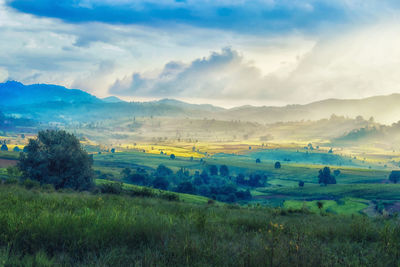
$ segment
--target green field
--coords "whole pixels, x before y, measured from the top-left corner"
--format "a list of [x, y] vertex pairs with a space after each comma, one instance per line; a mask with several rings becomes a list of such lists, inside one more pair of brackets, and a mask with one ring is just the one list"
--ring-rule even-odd
[[[143, 153], [139, 152], [125, 152], [121, 153], [94, 155], [95, 163], [95, 169], [103, 172], [110, 173], [116, 178], [120, 177], [121, 170], [126, 167], [133, 168], [140, 167], [152, 171], [159, 165], [163, 164], [176, 171], [182, 168], [189, 170], [191, 174], [204, 169], [211, 165], [227, 165], [233, 177], [241, 173], [247, 174], [253, 172], [262, 173], [267, 176], [267, 186], [252, 189], [253, 200], [246, 202], [291, 208], [307, 207], [313, 212], [318, 212], [315, 202], [321, 200], [326, 202], [324, 210], [331, 213], [350, 214], [362, 212], [373, 201], [383, 200], [388, 201], [400, 201], [400, 185], [394, 184], [383, 184], [382, 182], [387, 181], [390, 171], [382, 169], [373, 169], [350, 166], [331, 166], [332, 170], [339, 169], [341, 173], [336, 177], [337, 185], [319, 186], [318, 181], [318, 172], [324, 165], [303, 164], [290, 162], [282, 162], [282, 166], [279, 170], [274, 168], [274, 161], [262, 161], [257, 164], [252, 157], [246, 156], [221, 154], [200, 160], [181, 157], [171, 160], [168, 156]], [[299, 181], [304, 181], [305, 185], [302, 189], [298, 185]]]
[[[282, 162], [281, 169], [274, 169], [274, 161], [262, 161], [258, 163], [250, 156], [220, 154], [202, 159], [204, 160], [179, 157], [172, 161], [169, 156], [137, 152], [121, 152], [117, 153], [94, 154], [94, 169], [110, 175], [116, 180], [121, 180], [121, 171], [127, 167], [133, 169], [139, 167], [153, 172], [161, 164], [170, 168], [175, 172], [184, 167], [193, 175], [195, 171], [201, 171], [211, 165], [227, 165], [230, 171], [230, 175], [234, 177], [240, 173], [248, 174], [253, 172], [262, 173], [267, 176], [267, 187], [250, 189], [254, 199], [246, 202], [291, 208], [297, 208], [305, 202], [312, 212], [318, 211], [315, 207], [315, 201], [320, 200], [328, 201], [326, 207], [332, 204], [334, 207], [324, 209], [332, 213], [357, 213], [366, 208], [365, 203], [372, 201], [400, 201], [400, 185], [394, 184], [382, 184], [388, 178], [390, 171], [381, 169], [374, 169], [346, 166], [332, 166], [332, 170], [339, 169], [341, 174], [336, 177], [337, 185], [319, 186], [317, 177], [319, 169], [323, 168], [323, 165], [302, 164], [290, 162]], [[180, 199], [190, 202], [206, 203], [210, 198], [195, 195], [181, 194]], [[0, 152], [0, 158], [9, 159], [15, 159], [19, 156], [17, 152]], [[0, 175], [6, 178], [6, 169], [0, 169]], [[361, 202], [348, 201], [348, 198], [360, 198]], [[300, 180], [305, 182], [305, 186], [301, 188], [297, 185]], [[128, 183], [124, 186], [133, 186]], [[337, 201], [341, 202], [340, 206]]]
[[[348, 266], [398, 266], [400, 262], [400, 227], [397, 219], [371, 219], [363, 215], [348, 216], [330, 215], [325, 213], [321, 215], [293, 209], [273, 209], [265, 207], [243, 207], [236, 205], [221, 205], [197, 204], [186, 202], [172, 202], [155, 198], [148, 198], [72, 192], [68, 193], [45, 191], [40, 188], [29, 190], [13, 185], [0, 185], [0, 262], [2, 266], [340, 266], [344, 263]], [[328, 202], [324, 205], [335, 208], [333, 204]]]

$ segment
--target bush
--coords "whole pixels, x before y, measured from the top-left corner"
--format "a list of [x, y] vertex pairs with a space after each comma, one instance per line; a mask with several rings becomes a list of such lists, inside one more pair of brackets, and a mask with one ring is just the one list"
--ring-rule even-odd
[[18, 179], [14, 178], [9, 178], [5, 180], [4, 183], [9, 185], [14, 184], [18, 184]]
[[162, 199], [165, 199], [169, 201], [179, 201], [179, 195], [177, 194], [172, 193], [168, 192], [163, 192], [159, 194]]
[[136, 189], [136, 188], [129, 191], [131, 196], [138, 197], [155, 197], [156, 195], [152, 189], [148, 188], [144, 188]]
[[23, 181], [23, 184], [25, 188], [29, 189], [36, 188], [40, 187], [40, 183], [38, 181], [30, 180], [32, 179], [27, 179]]
[[100, 188], [101, 193], [108, 194], [116, 194], [118, 195], [122, 193], [123, 192], [123, 188], [122, 186], [123, 184], [119, 182], [114, 182], [116, 183], [105, 183], [98, 186], [99, 190]]

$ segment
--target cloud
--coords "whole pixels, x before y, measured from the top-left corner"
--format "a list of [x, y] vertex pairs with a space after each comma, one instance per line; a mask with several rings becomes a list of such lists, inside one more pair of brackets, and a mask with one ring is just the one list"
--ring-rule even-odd
[[[183, 97], [224, 98], [236, 98], [243, 94], [243, 88], [249, 88], [254, 86], [259, 87], [259, 84], [254, 84], [254, 81], [259, 81], [261, 77], [260, 71], [249, 63], [245, 62], [242, 56], [236, 51], [229, 48], [225, 48], [220, 52], [214, 52], [208, 57], [195, 60], [189, 64], [174, 62], [168, 62], [159, 75], [154, 78], [149, 78], [143, 77], [140, 73], [136, 73], [123, 79], [119, 80], [111, 87], [110, 92], [120, 95], [132, 95], [144, 97]], [[257, 90], [256, 87], [251, 90]]]
[[63, 0], [59, 1], [47, 0], [9, 0], [8, 5], [18, 11], [43, 17], [57, 18], [70, 23], [99, 22], [109, 24], [132, 24], [163, 28], [169, 28], [181, 24], [195, 27], [226, 30], [250, 33], [280, 32], [284, 31], [301, 30], [309, 31], [318, 28], [321, 24], [328, 23], [340, 24], [351, 21], [355, 17], [365, 15], [370, 19], [370, 13], [366, 14], [365, 10], [381, 10], [387, 7], [398, 7], [395, 1], [379, 1], [379, 6], [371, 0], [340, 0], [336, 1], [318, 0], [299, 1], [295, 0], [247, 0], [225, 1], [198, 0], [176, 1], [171, 0], [149, 1], [116, 1], [82, 0]]
[[307, 103], [328, 98], [358, 98], [400, 92], [400, 36], [396, 33], [400, 32], [400, 24], [395, 22], [388, 22], [346, 32], [320, 39], [310, 50], [296, 57], [287, 68], [280, 68], [264, 74], [253, 62], [246, 60], [242, 53], [230, 48], [226, 48], [219, 52], [213, 52], [210, 56], [197, 59], [187, 64], [183, 63], [171, 62], [165, 65], [161, 72], [156, 76], [143, 73], [135, 73], [117, 81], [110, 89], [110, 93], [127, 96], [140, 97], [164, 97], [186, 99], [200, 99], [210, 102], [227, 103], [253, 103], [274, 104]]
[[5, 68], [1, 68], [0, 66], [0, 82], [3, 82], [7, 80], [9, 76], [8, 72]]
[[99, 63], [98, 68], [90, 73], [86, 73], [75, 78], [71, 85], [72, 88], [78, 88], [86, 91], [90, 93], [94, 93], [98, 95], [107, 95], [108, 84], [112, 83], [116, 79], [113, 77], [116, 66], [115, 61], [107, 60]]

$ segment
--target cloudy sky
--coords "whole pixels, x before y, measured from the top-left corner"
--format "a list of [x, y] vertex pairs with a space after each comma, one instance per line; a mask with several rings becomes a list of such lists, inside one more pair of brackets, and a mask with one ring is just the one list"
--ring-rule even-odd
[[174, 98], [196, 103], [210, 103], [228, 107], [247, 104], [260, 105], [280, 105], [310, 102], [327, 98], [358, 98], [383, 94], [400, 93], [400, 2], [396, 0], [183, 0], [13, 0], [0, 0], [0, 81], [15, 80], [28, 84], [35, 83], [51, 83], [81, 89], [100, 97], [115, 95], [125, 99], [138, 101], [165, 98]]

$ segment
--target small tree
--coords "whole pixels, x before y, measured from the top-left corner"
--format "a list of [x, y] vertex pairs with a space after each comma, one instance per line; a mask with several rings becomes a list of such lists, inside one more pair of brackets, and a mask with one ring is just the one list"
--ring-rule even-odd
[[304, 187], [304, 183], [305, 185], [304, 181], [299, 181], [298, 185], [300, 186], [298, 187]]
[[160, 164], [157, 168], [156, 172], [156, 176], [161, 177], [163, 177], [171, 175], [173, 173], [172, 170], [165, 166], [166, 165]]
[[221, 165], [220, 168], [220, 175], [224, 177], [228, 177], [229, 175], [229, 170], [227, 166], [225, 165]]
[[87, 190], [93, 186], [93, 169], [92, 171], [93, 158], [87, 152], [83, 150], [78, 139], [74, 135], [62, 130], [47, 130], [45, 131], [39, 131], [37, 139], [30, 139], [29, 143], [26, 147], [26, 153], [21, 153], [20, 157], [20, 161], [18, 166], [22, 172], [22, 178], [34, 180], [38, 181], [42, 184], [53, 184], [56, 189], [63, 188], [71, 188], [77, 190]]
[[339, 176], [341, 172], [339, 169], [335, 169], [337, 170], [334, 170], [333, 174], [336, 176]]
[[178, 186], [176, 191], [181, 193], [194, 194], [196, 193], [196, 189], [195, 188], [191, 182], [181, 182]]
[[218, 175], [218, 169], [216, 165], [212, 165], [209, 167], [210, 175], [215, 176], [213, 175]]
[[1, 147], [1, 151], [8, 151], [8, 148], [6, 144], [5, 145], [5, 141], [4, 143]]
[[276, 170], [277, 169], [280, 169], [281, 167], [281, 163], [278, 161], [277, 161], [274, 166]]
[[174, 154], [171, 154], [170, 157], [170, 159], [174, 160], [176, 157]]
[[256, 160], [256, 163], [261, 163], [261, 161], [258, 157]]
[[331, 176], [331, 171], [329, 167], [325, 167], [321, 170], [319, 170], [319, 174], [318, 176], [319, 180], [319, 184], [326, 184], [324, 185], [331, 184], [336, 184], [336, 180], [334, 176], [332, 174]]
[[156, 177], [154, 181], [153, 182], [153, 187], [158, 189], [167, 190], [167, 189], [169, 185], [169, 184], [168, 180], [163, 177]]
[[394, 183], [397, 183], [400, 179], [400, 171], [398, 170], [394, 170], [390, 173], [389, 178], [389, 180]]

